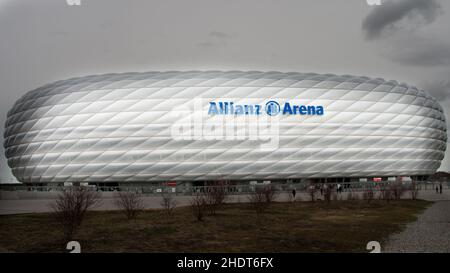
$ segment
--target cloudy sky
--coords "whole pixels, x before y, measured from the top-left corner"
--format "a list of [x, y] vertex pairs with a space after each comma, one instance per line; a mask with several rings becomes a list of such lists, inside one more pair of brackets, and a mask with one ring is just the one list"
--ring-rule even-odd
[[[446, 112], [448, 127], [450, 126], [450, 0], [385, 0], [381, 6], [369, 6], [365, 0], [192, 0], [81, 0], [81, 6], [68, 6], [65, 0], [0, 0], [0, 123], [4, 124], [8, 110], [18, 98], [26, 92], [46, 83], [70, 77], [101, 73], [158, 70], [271, 70], [362, 75], [396, 80], [414, 85], [427, 90], [440, 101]], [[7, 182], [12, 180], [5, 158], [0, 156], [0, 180]], [[441, 165], [442, 170], [450, 171], [450, 150]], [[5, 153], [0, 147], [0, 155]]]

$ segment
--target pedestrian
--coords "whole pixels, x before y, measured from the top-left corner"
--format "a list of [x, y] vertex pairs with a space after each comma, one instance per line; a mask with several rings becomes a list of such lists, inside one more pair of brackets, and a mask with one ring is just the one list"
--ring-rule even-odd
[[294, 188], [292, 191], [293, 200], [295, 201], [296, 194], [296, 190]]
[[438, 186], [436, 186], [435, 190], [436, 188], [436, 192], [438, 195], [439, 191]]
[[440, 184], [439, 188], [440, 194], [442, 194], [442, 190], [443, 190], [442, 184]]

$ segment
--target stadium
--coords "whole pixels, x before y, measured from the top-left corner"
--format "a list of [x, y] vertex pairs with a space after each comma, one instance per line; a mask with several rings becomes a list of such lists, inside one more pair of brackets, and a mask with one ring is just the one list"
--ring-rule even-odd
[[[172, 183], [201, 185], [209, 181], [226, 180], [236, 183], [263, 182], [295, 183], [301, 181], [354, 181], [379, 179], [385, 181], [402, 177], [419, 180], [436, 172], [444, 156], [447, 138], [445, 116], [438, 102], [424, 91], [403, 83], [359, 76], [306, 73], [219, 71], [158, 72], [111, 74], [81, 77], [55, 82], [30, 91], [18, 100], [8, 113], [4, 136], [4, 146], [8, 164], [17, 180], [23, 183], [71, 183], [151, 184]], [[227, 127], [233, 127], [233, 133], [226, 135]]]

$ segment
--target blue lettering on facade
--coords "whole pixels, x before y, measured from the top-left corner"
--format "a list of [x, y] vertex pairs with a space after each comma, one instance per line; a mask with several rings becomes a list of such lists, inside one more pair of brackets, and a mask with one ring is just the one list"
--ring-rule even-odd
[[[264, 109], [264, 113], [270, 116], [283, 115], [324, 115], [324, 109], [322, 105], [292, 105], [288, 102], [281, 104], [275, 101], [271, 100], [266, 103]], [[209, 106], [208, 115], [261, 115], [263, 107], [259, 104], [237, 104], [233, 102], [229, 101], [223, 101], [215, 102], [211, 101], [213, 102], [209, 102]]]

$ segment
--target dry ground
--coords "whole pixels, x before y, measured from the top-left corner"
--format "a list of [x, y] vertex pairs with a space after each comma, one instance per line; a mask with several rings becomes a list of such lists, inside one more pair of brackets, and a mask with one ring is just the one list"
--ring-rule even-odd
[[[75, 237], [81, 244], [83, 252], [368, 252], [365, 248], [368, 241], [377, 240], [383, 244], [390, 234], [401, 231], [407, 223], [415, 221], [417, 214], [433, 203], [427, 201], [415, 200], [401, 200], [388, 202], [376, 200], [369, 204], [365, 201], [334, 201], [329, 205], [319, 202], [274, 203], [259, 217], [248, 204], [227, 204], [214, 216], [206, 216], [202, 222], [196, 221], [189, 207], [176, 208], [173, 216], [167, 217], [162, 210], [146, 210], [139, 215], [137, 220], [128, 221], [120, 211], [93, 211], [89, 213]], [[0, 216], [0, 250], [18, 252], [57, 252], [66, 251], [61, 229], [48, 213], [9, 215]]]

